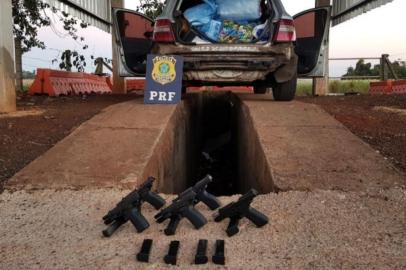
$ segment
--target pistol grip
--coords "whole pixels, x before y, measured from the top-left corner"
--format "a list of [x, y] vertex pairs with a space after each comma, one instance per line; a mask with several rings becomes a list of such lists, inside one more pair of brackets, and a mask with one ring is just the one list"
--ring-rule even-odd
[[239, 217], [230, 217], [229, 225], [228, 226], [226, 230], [227, 235], [230, 237], [238, 233], [239, 231], [239, 227], [238, 229], [239, 222], [241, 218]]
[[214, 210], [220, 207], [220, 203], [218, 199], [213, 195], [207, 192], [208, 191], [204, 191], [199, 195], [199, 199], [205, 204], [212, 210]]
[[157, 210], [164, 206], [166, 202], [162, 197], [157, 194], [150, 191], [146, 194], [145, 198], [145, 202], [146, 201], [150, 204]]
[[172, 216], [170, 219], [170, 221], [167, 227], [164, 231], [165, 235], [175, 235], [177, 227], [181, 219], [180, 217], [176, 215], [177, 216]]
[[251, 207], [250, 207], [247, 212], [246, 217], [251, 221], [258, 227], [261, 227], [267, 224], [268, 222], [268, 217], [263, 214], [257, 210]]
[[145, 218], [139, 211], [137, 208], [133, 208], [135, 209], [132, 209], [130, 215], [129, 214], [129, 219], [136, 229], [138, 233], [142, 232], [143, 231], [149, 227], [149, 223], [148, 222]]
[[184, 216], [193, 224], [196, 229], [199, 229], [204, 226], [207, 222], [206, 218], [199, 212], [191, 206], [185, 210]]

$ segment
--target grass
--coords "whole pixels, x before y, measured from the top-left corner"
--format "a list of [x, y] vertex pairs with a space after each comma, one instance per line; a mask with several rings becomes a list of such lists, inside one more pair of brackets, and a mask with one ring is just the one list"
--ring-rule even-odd
[[34, 80], [32, 79], [23, 79], [23, 89], [22, 93], [27, 93], [30, 87]]
[[[367, 94], [369, 90], [369, 85], [370, 81], [366, 80], [330, 80], [329, 85], [329, 93], [341, 93], [354, 92], [358, 92], [362, 94]], [[297, 87], [297, 95], [302, 96], [310, 96], [312, 93], [312, 81], [305, 79], [299, 79]]]

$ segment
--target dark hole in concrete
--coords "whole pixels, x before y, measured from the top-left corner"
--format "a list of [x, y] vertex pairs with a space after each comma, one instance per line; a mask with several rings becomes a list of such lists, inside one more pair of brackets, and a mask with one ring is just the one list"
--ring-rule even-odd
[[160, 180], [158, 184], [158, 191], [165, 193], [179, 193], [191, 186], [208, 174], [212, 175], [213, 181], [208, 187], [208, 191], [218, 196], [222, 195], [243, 194], [253, 187], [261, 193], [265, 193], [278, 191], [273, 183], [270, 169], [248, 109], [236, 94], [229, 92], [206, 92], [202, 93], [195, 93], [186, 95], [183, 101], [177, 107], [156, 149], [156, 155], [147, 166], [152, 169], [151, 173], [157, 175]]
[[236, 107], [238, 102], [235, 96], [230, 93], [205, 93], [192, 97], [198, 100], [193, 101], [195, 106], [192, 110], [192, 124], [195, 128], [192, 131], [192, 137], [195, 142], [193, 152], [195, 163], [191, 172], [191, 186], [197, 180], [209, 174], [213, 177], [213, 182], [208, 186], [208, 191], [216, 195], [232, 195], [240, 192], [238, 177], [238, 159], [237, 136], [237, 114]]

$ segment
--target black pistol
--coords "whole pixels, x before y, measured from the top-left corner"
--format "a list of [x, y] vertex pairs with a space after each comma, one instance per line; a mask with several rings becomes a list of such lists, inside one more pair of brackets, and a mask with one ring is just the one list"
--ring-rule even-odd
[[109, 226], [102, 232], [105, 237], [110, 237], [118, 228], [129, 220], [130, 220], [138, 232], [142, 232], [149, 227], [149, 223], [141, 213], [141, 207], [143, 202], [147, 202], [158, 210], [165, 204], [165, 200], [157, 194], [151, 191], [153, 183], [156, 178], [150, 177], [138, 188], [133, 191], [125, 197], [117, 204], [115, 208], [109, 211], [108, 214], [103, 217], [104, 223]]
[[204, 203], [206, 205], [212, 210], [218, 209], [217, 208], [221, 205], [219, 201], [215, 196], [211, 194], [206, 191], [207, 185], [212, 182], [212, 178], [210, 175], [206, 175], [203, 179], [198, 182], [192, 187], [189, 188], [180, 194], [179, 197], [181, 197], [189, 192], [192, 191], [197, 194], [196, 195], [195, 200], [195, 204], [199, 203], [200, 201]]
[[162, 210], [155, 216], [156, 222], [161, 223], [165, 221], [169, 217], [170, 221], [167, 227], [164, 231], [166, 235], [174, 235], [176, 231], [178, 225], [181, 219], [185, 217], [193, 224], [196, 229], [198, 229], [205, 225], [207, 222], [206, 218], [199, 212], [193, 207], [201, 201], [206, 205], [212, 210], [216, 209], [221, 206], [219, 200], [215, 196], [211, 194], [206, 191], [207, 185], [212, 182], [212, 178], [210, 175], [206, 175], [206, 177], [199, 181], [194, 186], [187, 189], [180, 194], [178, 196], [172, 203], [170, 206]]
[[160, 211], [155, 217], [156, 221], [160, 223], [164, 222], [167, 219], [171, 219], [167, 227], [164, 231], [166, 235], [174, 235], [177, 227], [181, 219], [185, 217], [193, 224], [196, 229], [198, 229], [205, 225], [207, 222], [206, 218], [197, 210], [194, 207], [197, 194], [194, 191], [190, 190], [188, 192], [184, 192], [175, 199], [170, 206]]
[[230, 222], [226, 231], [229, 238], [239, 232], [238, 224], [240, 219], [246, 217], [258, 227], [262, 227], [268, 223], [268, 217], [263, 214], [250, 206], [253, 200], [258, 194], [258, 193], [255, 189], [251, 189], [248, 193], [240, 197], [238, 201], [230, 203], [219, 210], [218, 214], [215, 218], [215, 222], [219, 222], [226, 218], [230, 218]]

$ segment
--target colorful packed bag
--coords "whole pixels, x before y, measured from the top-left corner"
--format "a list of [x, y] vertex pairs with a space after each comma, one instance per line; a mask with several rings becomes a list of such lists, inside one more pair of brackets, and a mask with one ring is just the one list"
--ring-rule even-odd
[[255, 23], [238, 23], [234, 21], [228, 20], [224, 20], [222, 29], [220, 32], [219, 42], [224, 43], [248, 43], [252, 41], [253, 37], [253, 30], [257, 24]]

